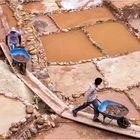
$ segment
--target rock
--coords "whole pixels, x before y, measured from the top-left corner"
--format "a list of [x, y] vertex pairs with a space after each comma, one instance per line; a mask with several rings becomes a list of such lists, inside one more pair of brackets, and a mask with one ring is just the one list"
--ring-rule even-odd
[[54, 122], [50, 122], [52, 127], [54, 128], [56, 126]]
[[32, 136], [30, 130], [25, 131], [26, 134], [28, 139], [31, 139]]
[[45, 127], [44, 125], [39, 125], [38, 123], [37, 128], [40, 129], [41, 129]]
[[47, 71], [41, 71], [38, 73], [37, 74], [38, 79], [42, 79], [50, 77], [49, 76], [49, 75]]
[[18, 128], [10, 128], [10, 130], [12, 133], [16, 133], [18, 130]]
[[59, 116], [53, 114], [50, 116], [53, 121]]
[[31, 105], [27, 105], [26, 108], [26, 113], [28, 114], [32, 114], [34, 110], [33, 106]]
[[18, 123], [11, 123], [11, 128], [18, 128], [19, 124], [18, 126]]
[[29, 51], [30, 56], [31, 55], [35, 55], [37, 53], [37, 49], [33, 49], [35, 50]]
[[22, 118], [24, 119], [20, 120], [20, 123], [25, 123], [26, 122], [26, 118]]
[[72, 97], [74, 98], [78, 98], [82, 95], [78, 94], [72, 94]]
[[66, 29], [62, 29], [63, 32], [68, 32], [70, 30]]
[[46, 79], [42, 79], [43, 83], [48, 84], [50, 82], [50, 78], [44, 78]]
[[32, 127], [30, 128], [29, 129], [32, 134], [37, 134], [38, 131], [37, 130], [35, 127]]
[[36, 124], [43, 125], [45, 123], [45, 119], [41, 117], [40, 117], [36, 120]]

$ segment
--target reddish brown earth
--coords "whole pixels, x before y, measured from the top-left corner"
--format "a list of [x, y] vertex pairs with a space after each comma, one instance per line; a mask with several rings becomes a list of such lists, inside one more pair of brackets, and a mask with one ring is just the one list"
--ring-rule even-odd
[[41, 139], [45, 140], [47, 139], [52, 140], [50, 139], [55, 140], [59, 140], [57, 139], [65, 140], [69, 139], [70, 140], [85, 140], [89, 139], [87, 140], [99, 139], [106, 140], [104, 139], [110, 140], [114, 140], [112, 139], [119, 140], [123, 140], [127, 139], [128, 140], [132, 138], [130, 138], [125, 136], [119, 135], [105, 131], [101, 130], [88, 126], [73, 122], [68, 122], [70, 123], [65, 123], [59, 124], [61, 125], [57, 128], [54, 128], [54, 129], [48, 132], [41, 133], [35, 138], [33, 139], [37, 140]]
[[19, 61], [21, 62], [25, 62], [28, 61], [25, 56], [21, 55], [15, 55], [14, 58]]

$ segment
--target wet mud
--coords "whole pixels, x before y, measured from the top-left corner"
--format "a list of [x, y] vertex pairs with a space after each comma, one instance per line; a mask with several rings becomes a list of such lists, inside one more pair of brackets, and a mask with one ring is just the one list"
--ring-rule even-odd
[[16, 55], [14, 56], [13, 56], [15, 60], [18, 60], [20, 62], [27, 62], [29, 60], [27, 59], [26, 58], [24, 55]]
[[23, 10], [29, 13], [33, 12], [34, 11], [41, 12], [45, 11], [46, 7], [47, 8], [43, 2], [42, 1], [42, 0], [41, 1], [41, 2], [30, 3], [26, 4], [23, 5]]
[[102, 48], [108, 53], [106, 54], [113, 55], [122, 54], [124, 53], [136, 51], [140, 51], [140, 44], [139, 40], [132, 35], [127, 29], [125, 26], [119, 23], [111, 22], [107, 23], [99, 24], [98, 25], [92, 26], [87, 28], [87, 30], [91, 35], [92, 39], [94, 40], [101, 45], [101, 49]]
[[95, 58], [103, 56], [102, 55], [100, 51], [96, 49], [96, 47], [92, 45], [92, 44], [87, 38], [81, 31], [71, 31], [71, 32], [55, 34], [47, 36], [42, 36], [41, 39], [44, 48], [47, 54], [47, 57], [48, 61], [67, 62], [73, 61], [74, 62], [85, 59], [90, 59]]
[[98, 8], [94, 8], [87, 10], [72, 12], [71, 12], [56, 14], [51, 15], [51, 16], [57, 24], [61, 29], [65, 29], [74, 27], [78, 25], [79, 26], [83, 26], [96, 23], [99, 19], [100, 20], [104, 21], [110, 19], [115, 19], [109, 10], [108, 10], [104, 7], [96, 7]]
[[34, 26], [37, 31], [37, 32], [42, 33], [47, 32], [45, 33], [56, 32], [58, 31], [58, 29], [51, 19], [47, 16], [37, 16], [31, 19]]

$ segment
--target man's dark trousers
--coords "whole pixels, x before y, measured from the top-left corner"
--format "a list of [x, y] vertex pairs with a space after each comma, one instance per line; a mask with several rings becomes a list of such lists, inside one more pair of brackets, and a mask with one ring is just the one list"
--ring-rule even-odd
[[99, 106], [98, 101], [99, 100], [95, 99], [94, 100], [90, 102], [86, 102], [84, 103], [80, 106], [73, 110], [73, 111], [77, 113], [79, 111], [89, 106], [90, 106], [91, 103], [94, 108], [94, 119], [98, 118], [99, 114], [98, 107]]

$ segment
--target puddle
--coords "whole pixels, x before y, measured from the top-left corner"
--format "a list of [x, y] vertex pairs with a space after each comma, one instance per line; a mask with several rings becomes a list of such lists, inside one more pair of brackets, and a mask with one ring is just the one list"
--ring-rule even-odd
[[134, 27], [136, 29], [138, 29], [139, 33], [140, 36], [140, 19], [131, 19], [133, 20], [129, 20], [129, 22], [133, 28]]
[[140, 105], [140, 87], [136, 87], [138, 88], [134, 88], [128, 91], [126, 91], [129, 95], [136, 103], [139, 107]]
[[47, 16], [37, 16], [33, 18], [32, 17], [32, 22], [36, 30], [41, 33], [47, 32], [48, 33], [53, 32], [57, 32], [58, 30], [58, 29], [51, 19]]
[[64, 13], [58, 14], [54, 14], [51, 16], [61, 29], [62, 28], [70, 28], [74, 27], [78, 25], [82, 26], [92, 24], [97, 22], [95, 21], [102, 20], [114, 19], [114, 18], [110, 11], [109, 12], [106, 8], [102, 7], [104, 8], [100, 7], [96, 7], [98, 8], [94, 8], [87, 10], [74, 12]]
[[48, 66], [48, 70], [51, 80], [57, 91], [61, 91], [63, 95], [67, 96], [68, 97], [73, 95], [71, 94], [75, 94], [79, 95], [83, 93], [88, 89], [89, 85], [93, 79], [94, 80], [97, 77], [102, 77], [100, 73], [96, 70], [96, 66], [92, 63], [87, 63], [83, 64], [80, 64], [72, 66]]
[[134, 4], [139, 4], [140, 2], [139, 0], [108, 0], [111, 1], [117, 8], [121, 8], [120, 9], [126, 6], [128, 6]]
[[59, 9], [57, 5], [54, 0], [41, 0], [38, 2], [34, 2], [28, 3], [23, 5], [23, 9], [27, 12], [30, 13], [36, 11], [39, 13], [50, 12], [56, 10], [58, 10]]
[[109, 22], [110, 23], [97, 24], [99, 25], [92, 26], [87, 28], [87, 30], [91, 35], [92, 39], [94, 40], [101, 45], [101, 46], [107, 53], [107, 54], [111, 55], [122, 54], [126, 52], [140, 51], [140, 42], [128, 31], [126, 27], [119, 23]]
[[110, 90], [112, 91], [106, 90], [108, 91], [104, 91], [96, 94], [98, 94], [99, 101], [100, 100], [102, 101], [107, 99], [118, 103], [122, 104], [128, 108], [129, 110], [129, 112], [126, 117], [129, 118], [134, 118], [138, 119], [140, 118], [140, 114], [136, 109], [134, 105], [133, 105], [125, 94], [117, 92]]
[[[49, 132], [40, 133], [40, 135], [36, 135], [38, 136], [34, 139], [37, 140], [41, 139], [44, 140], [49, 139], [49, 140], [53, 139], [52, 140], [62, 139], [60, 140], [85, 140], [102, 139], [106, 139], [110, 140], [115, 139], [122, 140], [131, 139], [128, 137], [116, 134], [101, 130], [102, 129], [99, 129], [88, 126], [73, 122], [69, 123], [67, 123], [59, 124], [61, 125], [57, 128], [56, 128]], [[64, 132], [65, 129], [65, 134]]]
[[0, 96], [0, 104], [1, 108], [0, 115], [0, 134], [5, 134], [8, 130], [11, 125], [12, 122], [17, 122], [24, 118], [26, 114], [25, 111], [25, 105], [24, 105], [19, 101], [17, 101], [13, 99], [5, 98], [4, 96]]
[[9, 27], [16, 27], [17, 23], [16, 18], [15, 20], [14, 15], [12, 11], [6, 3], [5, 5], [1, 5], [2, 8], [5, 16], [6, 16], [7, 21], [9, 25]]
[[105, 80], [108, 82], [108, 87], [117, 88], [123, 90], [127, 89], [128, 86], [132, 87], [131, 86], [135, 85], [140, 82], [140, 52], [136, 52], [123, 56], [114, 58], [110, 58], [99, 61], [97, 63], [98, 68], [101, 70], [104, 75]]
[[56, 61], [61, 62], [78, 61], [84, 59], [89, 59], [99, 57], [103, 55], [91, 44], [91, 43], [81, 31], [71, 31], [71, 32], [55, 34], [47, 36], [45, 36], [41, 37], [42, 42], [45, 50], [47, 54], [47, 57], [48, 61]]

